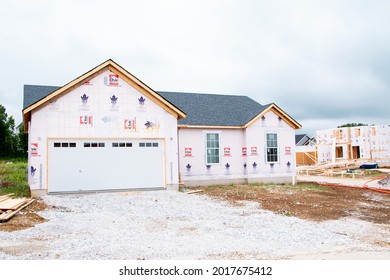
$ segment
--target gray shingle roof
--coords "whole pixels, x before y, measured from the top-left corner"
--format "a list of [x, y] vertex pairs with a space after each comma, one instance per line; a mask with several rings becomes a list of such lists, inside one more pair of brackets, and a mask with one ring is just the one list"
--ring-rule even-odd
[[[178, 121], [179, 124], [187, 125], [218, 126], [242, 126], [246, 124], [268, 107], [269, 105], [264, 106], [258, 103], [246, 96], [188, 93], [178, 92], [156, 92], [176, 107], [185, 112], [187, 117]], [[24, 109], [45, 97], [60, 87], [53, 86], [31, 85], [24, 85], [24, 96], [23, 107]]]
[[186, 93], [180, 92], [156, 92], [168, 101], [186, 113], [187, 117], [178, 121], [179, 124], [186, 125], [219, 126], [242, 126], [246, 124], [268, 107], [269, 105], [264, 106], [246, 96], [245, 96], [210, 94]]
[[304, 146], [305, 145], [309, 142], [310, 138], [307, 134], [298, 134], [296, 135], [295, 136], [295, 144], [300, 146]]
[[50, 94], [52, 92], [60, 88], [61, 87], [52, 86], [32, 85], [24, 85], [24, 92], [23, 109], [24, 109]]
[[295, 137], [295, 144], [296, 144], [306, 136], [306, 134], [296, 134]]

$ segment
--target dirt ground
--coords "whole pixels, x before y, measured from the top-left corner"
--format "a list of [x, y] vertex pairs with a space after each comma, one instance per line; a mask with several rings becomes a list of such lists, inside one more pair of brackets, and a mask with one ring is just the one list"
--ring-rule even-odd
[[[267, 186], [241, 185], [200, 188], [203, 191], [199, 193], [226, 200], [236, 206], [242, 205], [243, 201], [256, 201], [262, 209], [271, 211], [278, 214], [297, 217], [303, 219], [314, 221], [336, 220], [345, 217], [351, 217], [378, 224], [390, 225], [390, 195], [363, 189], [336, 187], [327, 187], [316, 184], [301, 182], [296, 187], [271, 185]], [[39, 212], [49, 207], [41, 200], [37, 200], [29, 206], [24, 209], [7, 222], [0, 223], [0, 231], [12, 231], [24, 229], [46, 221], [45, 219], [39, 216]]]
[[5, 222], [0, 222], [0, 231], [13, 231], [25, 229], [33, 226], [37, 224], [47, 221], [39, 215], [39, 211], [45, 210], [48, 206], [41, 200], [36, 200], [30, 205], [23, 209], [12, 218]]
[[280, 214], [288, 216], [292, 216], [307, 220], [318, 221], [334, 220], [349, 216], [355, 218], [378, 224], [390, 224], [390, 195], [362, 189], [339, 187], [327, 187], [312, 183], [308, 184], [304, 183], [299, 183], [297, 187], [285, 186], [249, 186], [247, 185], [201, 188], [203, 191], [199, 193], [215, 197], [224, 199], [235, 205], [239, 205], [244, 201], [254, 201], [259, 203], [260, 208]]

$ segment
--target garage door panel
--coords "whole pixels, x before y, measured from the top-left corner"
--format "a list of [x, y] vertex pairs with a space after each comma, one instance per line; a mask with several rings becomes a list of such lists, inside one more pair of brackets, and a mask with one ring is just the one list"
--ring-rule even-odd
[[125, 189], [138, 188], [153, 188], [165, 186], [164, 171], [164, 153], [162, 140], [155, 140], [151, 141], [143, 140], [126, 141], [122, 140], [83, 140], [73, 141], [77, 144], [72, 147], [62, 147], [62, 143], [66, 143], [68, 140], [51, 140], [49, 143], [48, 171], [49, 185], [49, 192], [96, 190]]

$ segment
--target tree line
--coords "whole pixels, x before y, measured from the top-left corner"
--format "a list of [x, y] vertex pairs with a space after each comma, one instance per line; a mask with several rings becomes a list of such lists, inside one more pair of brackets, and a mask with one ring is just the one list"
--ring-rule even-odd
[[28, 134], [24, 132], [23, 124], [19, 125], [15, 130], [15, 122], [13, 117], [8, 115], [4, 106], [0, 104], [0, 158], [11, 158], [20, 157], [27, 158], [28, 148]]

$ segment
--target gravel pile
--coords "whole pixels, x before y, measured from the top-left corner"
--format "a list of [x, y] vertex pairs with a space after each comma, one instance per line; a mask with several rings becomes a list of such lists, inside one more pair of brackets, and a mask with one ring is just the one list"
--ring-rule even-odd
[[377, 187], [385, 189], [390, 189], [390, 175], [388, 176], [387, 177], [383, 179], [378, 181], [377, 183]]
[[13, 232], [0, 232], [0, 259], [154, 259], [212, 259], [241, 258], [276, 259], [285, 258], [298, 252], [323, 252], [333, 248], [341, 248], [345, 250], [366, 249], [368, 245], [359, 240], [374, 230], [372, 224], [352, 219], [347, 219], [317, 223], [276, 214], [260, 209], [257, 203], [248, 203], [243, 206], [233, 206], [223, 201], [216, 200], [203, 195], [185, 194], [173, 191], [149, 191], [147, 192], [112, 193], [48, 196], [43, 200], [52, 207], [38, 214], [49, 220], [30, 229]]

